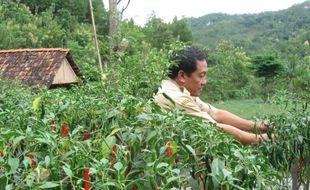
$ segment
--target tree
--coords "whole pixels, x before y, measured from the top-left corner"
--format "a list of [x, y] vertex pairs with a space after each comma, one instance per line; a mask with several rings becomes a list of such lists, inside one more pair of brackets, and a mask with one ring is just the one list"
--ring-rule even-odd
[[108, 32], [110, 43], [110, 47], [112, 50], [116, 47], [118, 46], [118, 42], [122, 39], [117, 39], [117, 35], [119, 31], [119, 26], [122, 15], [125, 10], [126, 10], [130, 3], [130, 0], [127, 0], [127, 4], [124, 7], [123, 6], [121, 11], [118, 10], [118, 5], [123, 1], [121, 0], [109, 0], [109, 34]]
[[306, 76], [308, 71], [309, 66], [308, 66], [306, 60], [305, 62], [305, 57], [309, 56], [310, 52], [310, 50], [308, 42], [310, 39], [310, 32], [306, 30], [302, 30], [293, 37], [292, 37], [287, 41], [282, 42], [280, 46], [278, 48], [281, 52], [282, 57], [286, 60], [286, 69], [287, 85], [289, 86], [289, 90], [294, 91], [298, 88], [301, 89], [303, 85], [300, 86], [300, 81], [302, 81], [303, 80], [301, 76]]
[[0, 48], [6, 49], [11, 48], [11, 49], [18, 48], [24, 48], [47, 47], [63, 47], [65, 42], [66, 37], [65, 32], [54, 18], [53, 11], [52, 7], [45, 12], [43, 12], [39, 15], [34, 15], [29, 11], [28, 7], [23, 4], [19, 4], [11, 2], [1, 5], [0, 6], [0, 10], [2, 10], [2, 14], [0, 14]]
[[170, 28], [169, 24], [164, 23], [164, 22], [161, 18], [157, 18], [155, 14], [152, 14], [145, 25], [144, 30], [144, 32], [146, 36], [145, 41], [151, 44], [153, 48], [154, 47], [160, 49], [166, 44], [169, 44], [173, 42], [175, 38], [174, 39], [173, 34]]
[[[248, 69], [248, 65], [250, 64], [250, 59], [242, 48], [235, 47], [233, 43], [229, 41], [221, 41], [217, 46], [215, 50], [210, 52], [209, 55], [208, 66], [209, 64], [208, 79], [208, 83], [205, 90], [208, 98], [214, 100], [234, 98], [242, 96], [244, 94], [243, 91], [249, 81], [250, 73]], [[247, 92], [248, 95], [251, 92]]]
[[284, 68], [283, 67], [283, 60], [282, 60], [275, 55], [271, 55], [265, 54], [267, 55], [258, 55], [253, 58], [251, 67], [254, 71], [254, 74], [258, 77], [263, 77], [264, 79], [264, 83], [263, 81], [262, 88], [264, 89], [263, 93], [263, 97], [264, 101], [266, 101], [268, 97], [268, 87], [272, 80], [282, 72]]
[[191, 29], [189, 24], [189, 20], [187, 18], [183, 18], [179, 20], [178, 20], [176, 16], [173, 20], [173, 21], [170, 26], [173, 36], [179, 38], [179, 41], [184, 42], [191, 42], [193, 41], [193, 37]]

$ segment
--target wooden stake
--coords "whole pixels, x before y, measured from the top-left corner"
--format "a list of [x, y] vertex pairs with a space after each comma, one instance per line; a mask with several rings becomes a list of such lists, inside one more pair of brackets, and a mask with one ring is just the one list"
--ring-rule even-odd
[[[94, 17], [93, 12], [92, 0], [89, 0], [91, 14], [93, 29], [95, 41], [95, 45], [97, 53], [99, 64], [101, 73], [101, 77], [102, 79], [103, 71], [103, 70], [101, 58], [99, 48], [98, 41], [96, 33], [96, 28], [95, 21]], [[106, 70], [107, 68], [107, 66], [105, 62], [104, 67]]]

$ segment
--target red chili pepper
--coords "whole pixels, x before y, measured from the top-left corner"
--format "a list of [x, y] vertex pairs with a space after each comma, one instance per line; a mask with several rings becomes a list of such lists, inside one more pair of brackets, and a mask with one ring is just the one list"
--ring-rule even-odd
[[304, 164], [304, 159], [300, 159], [299, 163], [296, 169], [297, 173], [301, 172], [302, 168], [302, 167]]
[[88, 140], [90, 137], [90, 133], [87, 131], [86, 130], [83, 134], [83, 140]]
[[304, 163], [304, 159], [300, 159], [300, 165], [303, 165]]
[[30, 152], [28, 156], [31, 160], [31, 166], [33, 169], [36, 165], [36, 162], [34, 160], [34, 156], [30, 153], [32, 153], [32, 149], [30, 149], [29, 152]]
[[167, 146], [166, 152], [167, 154], [167, 158], [170, 158], [172, 154], [171, 152], [170, 143], [168, 142], [166, 146]]
[[138, 190], [138, 188], [135, 184], [132, 189], [133, 190]]
[[64, 122], [62, 131], [61, 136], [63, 138], [67, 136], [68, 134], [68, 129], [69, 127], [67, 122]]
[[116, 144], [115, 144], [112, 149], [111, 160], [111, 167], [114, 168], [115, 157], [116, 151], [117, 153], [117, 148]]
[[[172, 154], [170, 146], [170, 143], [168, 142], [166, 146], [167, 146], [166, 152], [167, 154], [167, 158], [169, 158], [173, 155]], [[173, 160], [173, 164], [175, 165], [176, 164], [176, 160], [174, 158]]]
[[91, 187], [90, 182], [90, 170], [88, 167], [84, 169], [84, 189], [86, 190], [90, 190]]
[[129, 173], [129, 167], [127, 167], [125, 171], [125, 177], [127, 177]]

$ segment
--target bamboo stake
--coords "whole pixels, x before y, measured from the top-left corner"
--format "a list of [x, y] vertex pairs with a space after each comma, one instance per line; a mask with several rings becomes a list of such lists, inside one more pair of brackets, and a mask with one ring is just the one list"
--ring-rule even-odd
[[[95, 19], [94, 18], [93, 11], [92, 0], [89, 0], [91, 14], [93, 29], [95, 41], [95, 45], [97, 53], [99, 63], [101, 74], [101, 79], [103, 75], [103, 70], [101, 58], [99, 48], [97, 36], [96, 31]], [[104, 64], [104, 68], [107, 69], [107, 66], [105, 62]]]

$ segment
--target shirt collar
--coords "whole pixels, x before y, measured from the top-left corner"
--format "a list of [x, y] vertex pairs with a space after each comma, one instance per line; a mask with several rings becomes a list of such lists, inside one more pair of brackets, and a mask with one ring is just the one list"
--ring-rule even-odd
[[169, 80], [163, 80], [161, 85], [161, 89], [159, 90], [166, 90], [179, 91], [188, 96], [190, 96], [190, 92], [185, 88], [181, 86], [180, 86], [176, 83], [177, 82], [171, 79], [167, 79]]

